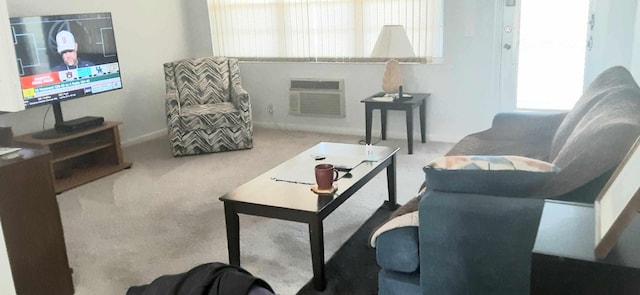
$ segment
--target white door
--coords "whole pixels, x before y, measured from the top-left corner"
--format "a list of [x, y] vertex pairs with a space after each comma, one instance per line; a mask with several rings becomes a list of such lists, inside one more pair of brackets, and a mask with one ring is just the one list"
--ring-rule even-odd
[[504, 0], [502, 35], [502, 47], [500, 89], [501, 112], [521, 109], [566, 110], [572, 108], [583, 91], [584, 71], [589, 8], [589, 0]]

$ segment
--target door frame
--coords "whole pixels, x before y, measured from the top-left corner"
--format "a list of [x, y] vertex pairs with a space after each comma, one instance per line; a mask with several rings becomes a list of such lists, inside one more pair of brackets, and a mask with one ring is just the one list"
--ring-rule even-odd
[[[501, 112], [515, 111], [517, 108], [517, 75], [518, 71], [520, 19], [521, 0], [514, 0], [515, 6], [507, 6], [508, 0], [497, 1], [496, 28], [495, 34], [498, 44], [496, 49], [499, 55], [497, 68], [499, 73], [498, 82], [499, 110]], [[508, 25], [512, 28], [510, 33], [505, 32]], [[509, 44], [512, 48], [508, 49], [504, 48], [505, 44]]]

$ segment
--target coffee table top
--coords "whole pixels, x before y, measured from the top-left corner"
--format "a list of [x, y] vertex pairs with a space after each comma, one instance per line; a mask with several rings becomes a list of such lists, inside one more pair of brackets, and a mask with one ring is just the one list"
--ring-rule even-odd
[[[353, 188], [357, 183], [362, 187], [362, 182], [366, 182], [375, 175], [369, 175], [384, 162], [395, 154], [400, 149], [391, 147], [377, 146], [371, 146], [372, 154], [367, 157], [367, 147], [363, 145], [321, 142], [253, 179], [219, 198], [221, 201], [245, 203], [255, 205], [312, 212], [319, 212], [329, 205], [337, 200], [341, 203], [353, 194], [357, 188]], [[346, 172], [339, 172], [339, 178], [334, 184], [338, 189], [334, 195], [318, 195], [311, 191], [311, 185], [315, 184], [314, 166], [321, 163], [329, 163], [335, 165], [355, 166], [350, 172], [351, 178], [344, 177]], [[314, 156], [324, 156], [324, 160], [316, 160]]]

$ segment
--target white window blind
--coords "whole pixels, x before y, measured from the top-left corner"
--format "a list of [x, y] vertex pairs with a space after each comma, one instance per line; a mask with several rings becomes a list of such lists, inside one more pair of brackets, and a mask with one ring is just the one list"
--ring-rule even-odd
[[402, 58], [397, 60], [408, 62], [430, 62], [432, 58], [441, 56], [442, 9], [440, 0], [209, 0], [209, 14], [214, 53], [220, 56], [236, 57], [242, 60], [324, 61], [333, 62], [387, 61], [381, 58], [370, 58], [371, 51], [383, 25], [404, 25], [417, 58]]

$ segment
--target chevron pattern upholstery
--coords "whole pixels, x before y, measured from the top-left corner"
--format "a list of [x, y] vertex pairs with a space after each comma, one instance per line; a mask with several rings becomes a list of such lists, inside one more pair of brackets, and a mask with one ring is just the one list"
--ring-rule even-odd
[[253, 148], [253, 129], [249, 94], [241, 86], [239, 67], [236, 59], [221, 57], [201, 57], [165, 63], [164, 67], [166, 87], [166, 99], [165, 103], [168, 131], [173, 155], [178, 156]]

